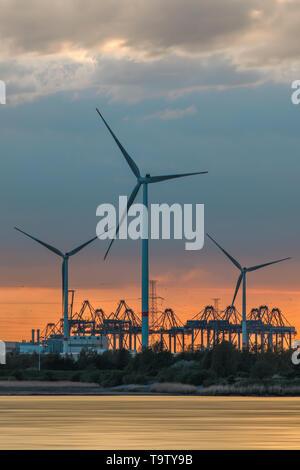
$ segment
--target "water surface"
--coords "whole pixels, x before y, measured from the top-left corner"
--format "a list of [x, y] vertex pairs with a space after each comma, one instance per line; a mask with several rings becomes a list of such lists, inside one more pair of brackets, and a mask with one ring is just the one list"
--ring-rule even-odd
[[213, 397], [168, 396], [60, 396], [29, 396], [25, 397], [1, 396], [0, 401], [0, 449], [163, 449], [167, 450], [202, 449], [300, 449], [300, 398]]

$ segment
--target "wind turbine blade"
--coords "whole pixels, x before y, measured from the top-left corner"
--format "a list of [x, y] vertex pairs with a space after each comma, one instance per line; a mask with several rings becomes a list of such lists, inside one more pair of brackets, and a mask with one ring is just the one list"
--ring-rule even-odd
[[[133, 203], [137, 195], [141, 185], [142, 184], [138, 182], [136, 186], [134, 188], [129, 198], [127, 203], [127, 207], [126, 211], [122, 216], [121, 220], [116, 229], [116, 235], [118, 234], [120, 226], [122, 223], [126, 214], [127, 214], [129, 209]], [[104, 259], [105, 260], [108, 254], [115, 239], [112, 239], [105, 254]]]
[[292, 259], [289, 257], [287, 258], [281, 259], [270, 262], [263, 264], [255, 266], [248, 268], [247, 267], [247, 272], [251, 272], [262, 268], [267, 266], [281, 262], [287, 260]]
[[86, 246], [93, 242], [94, 241], [99, 237], [96, 236], [94, 237], [88, 241], [67, 253], [66, 254], [70, 256], [71, 256], [77, 253], [81, 250]]
[[181, 174], [168, 175], [154, 176], [149, 177], [148, 179], [150, 183], [154, 183], [172, 179], [180, 178], [188, 176], [203, 174], [207, 174], [209, 172], [205, 171], [201, 171], [203, 172], [197, 172]]
[[28, 237], [32, 239], [45, 247], [59, 256], [63, 257], [64, 255], [61, 251], [54, 247], [42, 241], [31, 235], [16, 227], [14, 227], [16, 230], [22, 233]]
[[215, 243], [218, 248], [225, 254], [238, 269], [242, 270], [242, 267], [236, 259], [234, 258], [225, 250], [208, 234], [207, 233], [208, 238]]
[[98, 108], [96, 108], [96, 110], [102, 120], [118, 146], [120, 149], [127, 162], [135, 176], [138, 178], [140, 177], [140, 172], [138, 167], [134, 161], [127, 152], [116, 136], [113, 132], [100, 112]]
[[242, 272], [239, 277], [237, 282], [235, 291], [232, 303], [232, 307], [233, 306], [237, 295], [239, 290], [240, 286], [243, 276]]

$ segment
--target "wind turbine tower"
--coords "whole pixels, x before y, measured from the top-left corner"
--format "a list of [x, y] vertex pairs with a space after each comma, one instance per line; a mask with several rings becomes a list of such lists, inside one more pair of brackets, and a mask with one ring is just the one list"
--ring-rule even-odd
[[[206, 174], [208, 171], [166, 175], [152, 176], [148, 173], [144, 176], [141, 175], [140, 170], [137, 165], [125, 149], [112, 130], [98, 109], [96, 108], [97, 112], [108, 130], [122, 153], [136, 179], [136, 184], [128, 200], [127, 207], [127, 213], [136, 198], [140, 188], [143, 187], [143, 204], [146, 209], [148, 209], [148, 185], [172, 179], [180, 178], [193, 175]], [[148, 238], [149, 216], [143, 225], [147, 227], [147, 233], [142, 240], [142, 347], [147, 348], [149, 343], [149, 245]], [[114, 240], [112, 239], [106, 252], [104, 259], [106, 258]], [[116, 230], [116, 236], [119, 231], [119, 224]]]

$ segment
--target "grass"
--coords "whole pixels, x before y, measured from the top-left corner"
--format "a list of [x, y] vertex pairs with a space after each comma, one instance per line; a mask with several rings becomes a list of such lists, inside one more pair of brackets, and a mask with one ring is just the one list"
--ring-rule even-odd
[[163, 383], [156, 383], [152, 384], [150, 388], [150, 392], [157, 393], [172, 393], [177, 394], [175, 393], [184, 394], [192, 394], [196, 393], [197, 389], [197, 387], [195, 386], [186, 384], [170, 382], [165, 382]]
[[199, 388], [198, 392], [202, 395], [208, 395], [214, 396], [218, 395], [223, 396], [227, 395], [254, 396], [300, 396], [300, 385], [267, 384], [254, 383], [256, 384], [240, 385], [212, 385], [208, 387], [203, 387]]

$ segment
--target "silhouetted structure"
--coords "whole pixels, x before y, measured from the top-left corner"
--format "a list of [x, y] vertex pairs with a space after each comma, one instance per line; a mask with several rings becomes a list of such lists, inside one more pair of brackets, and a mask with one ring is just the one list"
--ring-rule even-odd
[[[156, 321], [149, 330], [150, 344], [160, 342], [162, 346], [175, 354], [186, 350], [209, 349], [224, 340], [231, 342], [240, 350], [242, 345], [242, 328], [241, 315], [234, 306], [228, 306], [225, 310], [218, 313], [213, 305], [208, 305], [192, 318], [183, 324], [179, 318], [172, 309], [167, 308], [158, 316]], [[70, 330], [70, 337], [102, 336], [108, 339], [108, 347], [113, 350], [122, 349], [137, 350], [141, 348], [141, 320], [123, 299], [119, 301], [116, 311], [107, 316], [102, 309], [94, 309], [88, 300], [85, 300], [79, 312], [73, 314], [69, 320]], [[292, 339], [296, 333], [295, 327], [291, 326], [286, 318], [278, 308], [269, 309], [266, 305], [251, 309], [247, 317], [247, 329], [249, 348], [255, 351], [270, 349], [279, 351], [291, 347]], [[49, 323], [41, 334], [41, 340], [44, 345], [50, 340], [63, 338], [63, 318], [56, 323]]]

